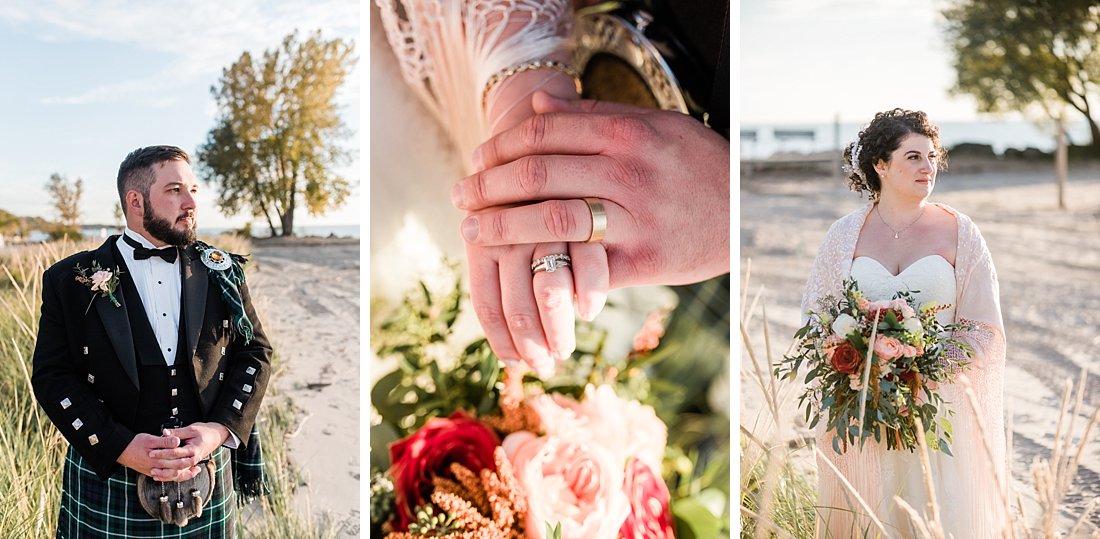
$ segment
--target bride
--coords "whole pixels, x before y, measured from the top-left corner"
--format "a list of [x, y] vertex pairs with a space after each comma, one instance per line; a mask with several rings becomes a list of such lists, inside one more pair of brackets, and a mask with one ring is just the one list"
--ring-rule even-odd
[[[855, 447], [837, 455], [823, 426], [817, 427], [817, 446], [852, 486], [850, 490], [826, 463], [819, 463], [819, 529], [823, 537], [852, 537], [882, 534], [875, 517], [890, 536], [909, 537], [916, 535], [916, 527], [898, 499], [907, 503], [929, 524], [937, 517], [946, 537], [998, 537], [1005, 524], [1005, 435], [1003, 425], [1003, 378], [1005, 343], [996, 273], [987, 247], [975, 224], [965, 215], [946, 205], [927, 201], [946, 156], [940, 144], [939, 131], [922, 112], [897, 109], [879, 113], [844, 152], [851, 190], [868, 192], [871, 202], [832, 224], [816, 256], [802, 303], [803, 312], [816, 307], [821, 297], [840, 294], [843, 279], [855, 278], [861, 291], [871, 300], [890, 299], [897, 291], [912, 290], [919, 304], [930, 301], [952, 306], [936, 314], [941, 323], [963, 323], [977, 328], [955, 337], [973, 346], [972, 360], [963, 373], [973, 389], [977, 409], [970, 403], [961, 380], [938, 389], [952, 411], [952, 455], [930, 451], [930, 471], [937, 509], [933, 509], [917, 452], [891, 451], [870, 439], [862, 449]], [[853, 496], [852, 488], [872, 510], [873, 518]]]

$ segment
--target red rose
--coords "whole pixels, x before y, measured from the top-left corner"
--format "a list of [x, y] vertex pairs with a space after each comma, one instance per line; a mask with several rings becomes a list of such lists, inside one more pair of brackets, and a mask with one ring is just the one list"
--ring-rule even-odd
[[431, 418], [424, 426], [408, 437], [390, 445], [391, 465], [389, 473], [394, 482], [396, 509], [395, 531], [406, 531], [409, 523], [415, 521], [414, 510], [418, 506], [429, 502], [433, 487], [432, 478], [438, 476], [454, 479], [450, 469], [451, 463], [458, 463], [476, 473], [483, 469], [495, 470], [493, 451], [501, 443], [495, 433], [460, 409], [447, 418]]
[[862, 359], [860, 354], [850, 342], [844, 341], [833, 349], [831, 360], [832, 367], [843, 374], [855, 374], [858, 370], [859, 365]]
[[630, 502], [631, 512], [619, 530], [618, 539], [675, 539], [669, 506], [670, 495], [665, 482], [659, 475], [655, 475], [648, 465], [636, 458], [630, 458], [625, 471], [624, 490]]

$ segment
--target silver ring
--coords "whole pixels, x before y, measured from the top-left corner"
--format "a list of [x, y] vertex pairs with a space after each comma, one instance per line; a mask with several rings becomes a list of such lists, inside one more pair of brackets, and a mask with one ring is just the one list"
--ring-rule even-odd
[[571, 258], [566, 254], [552, 254], [534, 260], [531, 265], [532, 275], [542, 270], [551, 273], [562, 267], [570, 266]]

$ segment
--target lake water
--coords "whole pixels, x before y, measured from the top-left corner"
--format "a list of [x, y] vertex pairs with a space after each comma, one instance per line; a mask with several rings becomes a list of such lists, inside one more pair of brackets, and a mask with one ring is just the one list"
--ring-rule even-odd
[[[330, 236], [360, 238], [360, 225], [312, 225], [295, 227], [295, 235], [300, 237], [307, 236], [313, 236], [326, 237]], [[121, 233], [121, 228], [108, 226], [95, 229], [87, 228], [82, 231], [84, 237], [91, 238], [106, 237], [113, 234]], [[231, 232], [238, 229], [230, 227], [201, 227], [197, 230], [200, 236], [216, 236], [224, 232]], [[252, 230], [254, 237], [270, 237], [268, 226], [253, 226]], [[43, 236], [36, 241], [43, 241], [47, 237]], [[37, 240], [32, 233], [31, 242]]]
[[[810, 123], [806, 124], [742, 124], [740, 128], [740, 146], [742, 159], [757, 159], [769, 157], [778, 153], [813, 153], [825, 151], [835, 151], [852, 142], [864, 124], [846, 123]], [[989, 144], [999, 154], [1008, 148], [1022, 149], [1031, 147], [1050, 152], [1056, 147], [1053, 125], [1041, 127], [1034, 123], [1025, 121], [985, 121], [981, 122], [940, 122], [941, 141], [948, 149], [962, 142]], [[1072, 144], [1086, 144], [1090, 142], [1088, 124], [1082, 121], [1068, 123], [1067, 130]]]

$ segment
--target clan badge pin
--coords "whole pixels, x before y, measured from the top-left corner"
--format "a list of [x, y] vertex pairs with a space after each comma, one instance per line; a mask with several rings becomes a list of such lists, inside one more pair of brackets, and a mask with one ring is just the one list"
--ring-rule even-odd
[[205, 266], [213, 270], [220, 271], [228, 269], [231, 265], [231, 259], [228, 253], [215, 248], [211, 248], [203, 251], [201, 255], [201, 260]]

